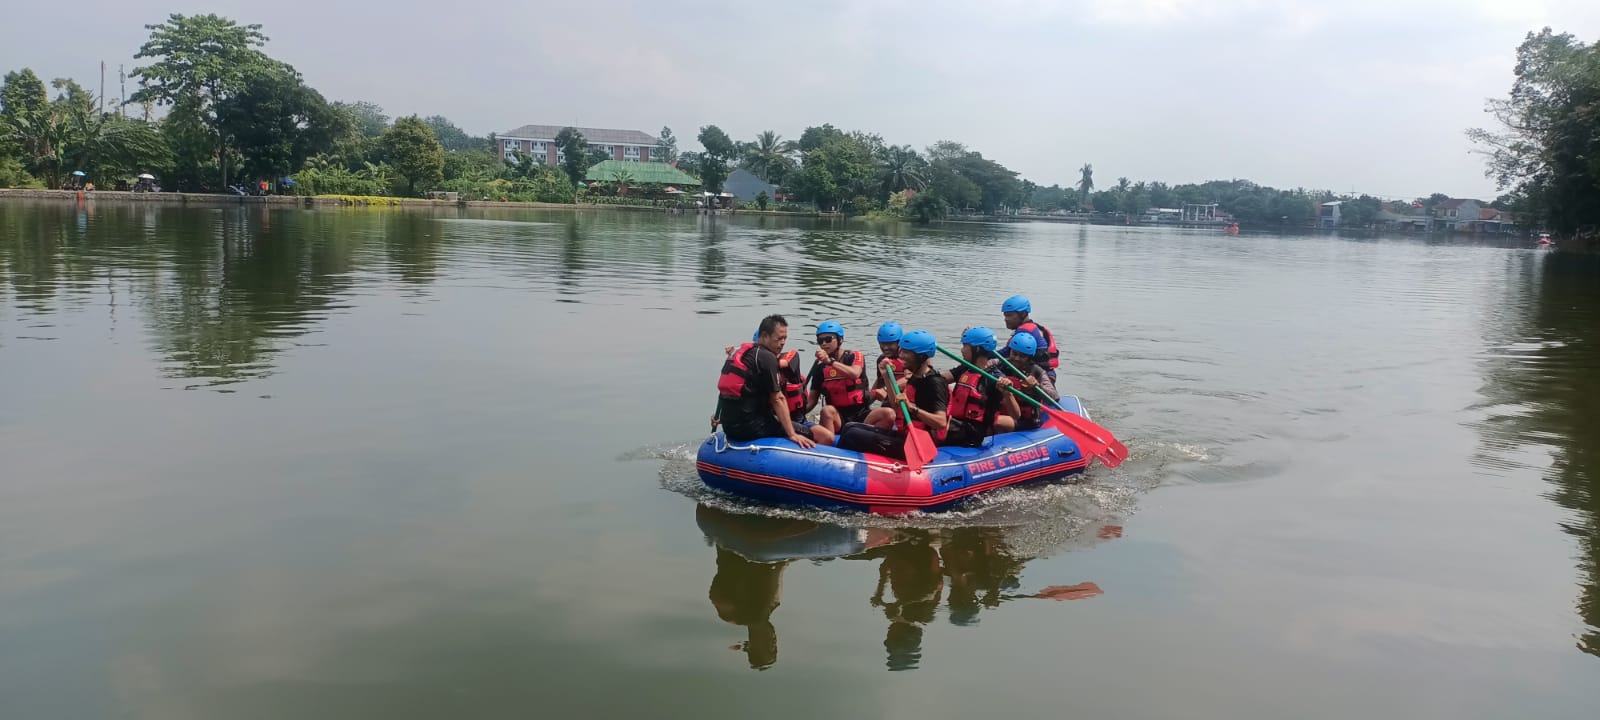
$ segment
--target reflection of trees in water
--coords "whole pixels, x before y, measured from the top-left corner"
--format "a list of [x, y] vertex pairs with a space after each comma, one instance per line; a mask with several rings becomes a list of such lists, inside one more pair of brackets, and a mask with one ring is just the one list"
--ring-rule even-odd
[[1016, 599], [1084, 599], [1101, 594], [1094, 584], [1047, 587], [1036, 593], [1020, 593], [1022, 571], [1029, 558], [1016, 550], [1007, 540], [1005, 528], [988, 527], [916, 528], [849, 528], [806, 519], [737, 513], [702, 504], [696, 507], [697, 524], [716, 546], [716, 570], [708, 597], [721, 620], [747, 628], [747, 640], [735, 647], [745, 652], [752, 668], [765, 669], [777, 661], [778, 629], [772, 614], [780, 606], [783, 571], [798, 559], [878, 562], [878, 578], [868, 604], [881, 611], [886, 622], [883, 641], [887, 670], [914, 670], [921, 662], [925, 629], [935, 622], [940, 605], [945, 603], [951, 626], [977, 626], [980, 612]]
[[1600, 656], [1600, 378], [1594, 373], [1600, 361], [1600, 258], [1552, 254], [1540, 257], [1514, 254], [1507, 286], [1514, 290], [1491, 315], [1488, 344], [1497, 348], [1487, 357], [1483, 393], [1495, 406], [1511, 407], [1476, 425], [1487, 449], [1475, 460], [1496, 467], [1507, 464], [1495, 451], [1513, 451], [1526, 447], [1553, 446], [1553, 462], [1545, 477], [1554, 487], [1549, 497], [1576, 516], [1561, 529], [1576, 538], [1582, 552], [1577, 561], [1584, 581], [1576, 607], [1590, 630], [1579, 639], [1580, 650]]

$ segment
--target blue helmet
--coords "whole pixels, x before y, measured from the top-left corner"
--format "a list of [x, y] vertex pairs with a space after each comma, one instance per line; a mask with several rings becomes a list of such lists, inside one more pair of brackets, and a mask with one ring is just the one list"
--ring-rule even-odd
[[752, 342], [759, 342], [760, 333], [759, 329], [754, 332], [752, 338]]
[[964, 332], [961, 338], [961, 343], [989, 352], [994, 352], [997, 346], [997, 339], [995, 333], [987, 327], [973, 327]]
[[818, 325], [816, 335], [829, 334], [833, 334], [839, 337], [841, 341], [844, 339], [844, 330], [841, 324], [835, 321], [830, 320], [822, 322]]
[[903, 330], [900, 324], [893, 321], [882, 323], [877, 332], [877, 341], [880, 343], [896, 343], [902, 341]]
[[1008, 343], [1007, 348], [1023, 355], [1031, 357], [1037, 352], [1038, 346], [1036, 338], [1030, 333], [1022, 332], [1018, 332], [1013, 335]]
[[936, 351], [937, 343], [933, 334], [922, 330], [915, 330], [904, 334], [900, 342], [901, 349], [931, 357]]
[[1019, 295], [1014, 295], [1004, 301], [1001, 308], [1003, 313], [1017, 312], [1026, 313], [1031, 313], [1031, 303], [1025, 296]]

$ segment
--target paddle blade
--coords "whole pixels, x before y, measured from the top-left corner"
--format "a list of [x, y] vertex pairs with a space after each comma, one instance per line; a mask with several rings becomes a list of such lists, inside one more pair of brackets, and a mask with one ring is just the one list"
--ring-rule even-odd
[[906, 440], [905, 451], [908, 467], [913, 471], [918, 470], [933, 460], [938, 451], [934, 441], [928, 431], [913, 424], [908, 429]]
[[1121, 464], [1128, 456], [1128, 449], [1106, 429], [1079, 415], [1065, 411], [1041, 408], [1045, 413], [1049, 425], [1074, 441], [1085, 455], [1095, 458], [1108, 468], [1114, 468]]

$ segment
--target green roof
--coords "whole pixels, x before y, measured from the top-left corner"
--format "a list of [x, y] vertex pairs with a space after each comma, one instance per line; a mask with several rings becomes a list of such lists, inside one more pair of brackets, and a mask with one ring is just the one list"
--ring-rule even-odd
[[631, 175], [633, 184], [654, 184], [699, 187], [701, 183], [698, 179], [666, 163], [607, 160], [589, 167], [585, 177], [589, 181], [612, 182], [614, 172], [624, 171]]

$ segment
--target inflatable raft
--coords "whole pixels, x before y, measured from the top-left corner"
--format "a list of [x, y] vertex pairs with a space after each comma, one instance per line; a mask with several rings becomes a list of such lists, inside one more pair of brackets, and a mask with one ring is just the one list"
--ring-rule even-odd
[[[941, 447], [934, 459], [917, 471], [910, 470], [903, 461], [826, 446], [803, 450], [787, 439], [769, 438], [743, 443], [730, 441], [720, 432], [714, 434], [698, 449], [697, 470], [702, 481], [712, 488], [769, 503], [817, 507], [834, 510], [857, 510], [883, 514], [945, 510], [977, 494], [1008, 486], [1059, 479], [1084, 472], [1089, 460], [1072, 440], [1049, 428], [990, 436], [980, 448]], [[1068, 411], [1087, 416], [1078, 398], [1064, 395], [1060, 404]]]

